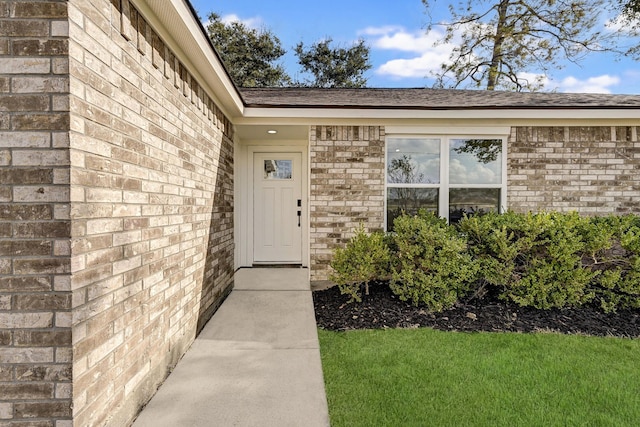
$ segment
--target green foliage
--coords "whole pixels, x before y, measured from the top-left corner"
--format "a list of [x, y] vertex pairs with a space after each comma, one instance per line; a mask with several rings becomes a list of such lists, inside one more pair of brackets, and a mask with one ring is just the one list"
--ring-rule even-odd
[[240, 87], [260, 87], [303, 86], [329, 88], [355, 88], [366, 87], [367, 79], [363, 74], [372, 67], [369, 57], [370, 49], [362, 39], [347, 48], [331, 46], [333, 39], [327, 39], [305, 47], [301, 41], [294, 49], [302, 72], [310, 74], [312, 78], [305, 82], [294, 82], [279, 62], [286, 52], [281, 45], [280, 39], [267, 28], [254, 29], [239, 21], [224, 22], [218, 14], [211, 12], [206, 27], [209, 38], [220, 56], [233, 82]]
[[591, 258], [595, 264], [612, 247], [616, 232], [619, 217], [611, 216], [607, 217], [595, 217], [582, 221], [577, 224], [577, 232], [581, 235], [584, 245], [583, 251], [585, 255]]
[[219, 54], [231, 78], [235, 84], [241, 87], [266, 87], [287, 86], [292, 82], [282, 66], [276, 62], [287, 52], [281, 46], [280, 39], [267, 29], [256, 30], [247, 26], [243, 22], [236, 21], [227, 23], [222, 21], [221, 17], [215, 13], [209, 13], [209, 21], [206, 25], [209, 38]]
[[521, 218], [517, 215], [509, 212], [503, 215], [489, 213], [485, 215], [464, 217], [458, 225], [458, 229], [466, 236], [471, 252], [481, 265], [482, 279], [492, 285], [502, 286], [506, 283], [510, 283], [517, 279], [516, 266], [516, 259], [523, 249], [530, 244], [527, 240], [519, 240], [507, 224], [514, 224]]
[[361, 227], [346, 248], [337, 250], [331, 264], [335, 271], [332, 279], [341, 285], [342, 291], [351, 295], [353, 300], [360, 301], [362, 283], [390, 279], [389, 287], [403, 300], [423, 305], [429, 310], [440, 311], [454, 306], [462, 296], [483, 293], [486, 287], [494, 288], [502, 298], [521, 305], [541, 309], [577, 307], [594, 301], [606, 312], [640, 307], [640, 217], [635, 215], [584, 218], [575, 213], [542, 212], [521, 214], [512, 212], [466, 217], [456, 225], [447, 225], [446, 221], [422, 210], [417, 216], [402, 215], [395, 219], [393, 232], [367, 235]]
[[301, 85], [306, 86], [326, 88], [357, 88], [366, 87], [367, 80], [363, 74], [372, 67], [369, 58], [370, 49], [362, 39], [349, 48], [337, 47], [331, 47], [332, 39], [330, 38], [311, 45], [308, 49], [301, 41], [294, 49], [303, 71], [311, 74], [314, 78]]
[[594, 295], [588, 288], [589, 283], [598, 274], [581, 265], [585, 246], [580, 231], [588, 220], [580, 217], [575, 213], [569, 214], [552, 213], [522, 214], [509, 213], [505, 215], [491, 214], [478, 217], [465, 218], [460, 224], [460, 230], [469, 236], [472, 251], [480, 257], [486, 267], [484, 277], [486, 281], [502, 288], [502, 297], [513, 301], [522, 306], [532, 306], [540, 309], [559, 308], [569, 306], [578, 306], [592, 299]]
[[445, 220], [430, 214], [423, 213], [416, 216], [400, 216], [394, 222], [393, 246], [395, 250], [392, 265], [392, 279], [390, 285], [392, 291], [405, 301], [410, 300], [416, 305], [423, 303], [430, 310], [438, 312], [453, 306], [463, 294], [467, 292], [471, 284], [475, 281], [478, 268], [466, 250], [466, 241], [457, 235], [454, 228], [447, 225]]
[[368, 287], [370, 282], [384, 278], [388, 275], [389, 268], [390, 252], [383, 233], [377, 232], [367, 234], [362, 224], [345, 248], [338, 248], [334, 253], [333, 258], [330, 264], [334, 271], [329, 278], [338, 285], [342, 294], [347, 294], [351, 296], [351, 301], [361, 301], [361, 290], [363, 283], [368, 295]]
[[611, 235], [611, 244], [601, 251], [593, 266], [601, 272], [594, 284], [596, 297], [605, 312], [615, 311], [620, 308], [640, 308], [640, 218], [633, 215], [618, 217], [607, 217], [601, 220], [593, 220], [600, 225], [604, 224], [609, 227], [606, 233]]

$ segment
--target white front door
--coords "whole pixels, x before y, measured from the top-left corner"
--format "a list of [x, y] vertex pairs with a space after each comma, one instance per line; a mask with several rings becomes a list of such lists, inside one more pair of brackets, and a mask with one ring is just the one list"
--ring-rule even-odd
[[254, 199], [253, 203], [254, 259], [254, 263], [285, 263], [300, 264], [302, 260], [302, 157], [301, 153], [277, 153], [254, 153]]

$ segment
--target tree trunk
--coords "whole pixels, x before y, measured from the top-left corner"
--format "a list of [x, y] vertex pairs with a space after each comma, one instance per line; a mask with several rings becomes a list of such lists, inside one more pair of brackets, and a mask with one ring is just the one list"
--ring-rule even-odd
[[502, 62], [502, 48], [505, 38], [505, 32], [507, 28], [506, 22], [508, 9], [510, 5], [510, 0], [502, 0], [498, 6], [498, 18], [494, 40], [491, 62], [489, 67], [487, 83], [487, 90], [495, 90], [499, 74], [499, 70]]

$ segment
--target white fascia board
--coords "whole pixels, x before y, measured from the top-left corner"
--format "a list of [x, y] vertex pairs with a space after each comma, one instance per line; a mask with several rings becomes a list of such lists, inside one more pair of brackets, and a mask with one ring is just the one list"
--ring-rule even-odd
[[537, 109], [521, 110], [500, 109], [430, 110], [398, 109], [363, 109], [341, 108], [262, 108], [246, 107], [242, 118], [235, 124], [283, 123], [291, 123], [333, 124], [350, 122], [386, 124], [396, 122], [421, 120], [442, 121], [458, 121], [462, 120], [489, 121], [486, 125], [520, 125], [550, 123], [579, 123], [587, 121], [593, 125], [597, 123], [611, 123], [640, 124], [640, 109]]
[[163, 40], [185, 65], [191, 73], [205, 89], [209, 95], [229, 118], [239, 117], [243, 114], [244, 106], [241, 98], [219, 59], [212, 49], [208, 40], [202, 32], [198, 23], [184, 0], [130, 0], [148, 21]]

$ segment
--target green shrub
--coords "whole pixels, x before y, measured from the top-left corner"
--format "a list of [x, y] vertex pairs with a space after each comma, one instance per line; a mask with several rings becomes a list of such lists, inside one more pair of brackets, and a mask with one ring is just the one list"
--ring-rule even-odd
[[531, 306], [541, 309], [558, 308], [581, 305], [594, 297], [588, 286], [597, 273], [582, 265], [582, 258], [586, 247], [581, 232], [588, 220], [575, 213], [566, 214], [556, 213], [518, 214], [511, 212], [501, 216], [494, 214], [463, 219], [458, 227], [466, 236], [474, 254], [478, 257], [483, 267], [482, 276], [488, 283], [501, 287], [501, 297], [513, 301], [522, 306]]
[[581, 236], [584, 243], [583, 256], [590, 258], [584, 263], [592, 262], [597, 265], [603, 259], [613, 246], [617, 231], [619, 227], [620, 217], [612, 216], [607, 216], [603, 217], [591, 217], [580, 222], [577, 226], [577, 231]]
[[492, 213], [486, 215], [465, 217], [459, 222], [458, 227], [462, 235], [466, 237], [470, 252], [480, 265], [480, 278], [490, 284], [504, 288], [507, 284], [517, 280], [516, 259], [523, 250], [522, 246], [526, 242], [518, 238], [513, 230], [518, 228], [516, 224], [521, 219], [521, 215], [509, 212], [503, 215]]
[[403, 301], [410, 300], [415, 306], [422, 302], [430, 310], [438, 312], [453, 306], [463, 294], [469, 290], [471, 284], [475, 281], [478, 269], [476, 264], [468, 252], [465, 240], [457, 235], [455, 228], [447, 225], [446, 221], [431, 214], [422, 213], [417, 216], [402, 216], [395, 219], [392, 238], [394, 253], [392, 264], [392, 276], [390, 286], [393, 292]]
[[334, 251], [333, 258], [330, 265], [334, 270], [329, 279], [337, 283], [342, 294], [347, 294], [351, 296], [351, 301], [361, 301], [362, 289], [363, 284], [367, 295], [370, 282], [388, 277], [389, 269], [390, 252], [385, 240], [385, 236], [382, 232], [366, 233], [362, 224], [345, 248], [339, 248]]
[[622, 308], [640, 308], [640, 217], [633, 215], [613, 216], [593, 219], [594, 223], [603, 227], [609, 227], [607, 232], [611, 234], [611, 245], [594, 257], [593, 269], [601, 273], [594, 282], [593, 286], [596, 298], [605, 312], [615, 311]]
[[512, 212], [466, 217], [455, 226], [432, 214], [422, 212], [415, 216], [400, 216], [394, 220], [394, 232], [386, 234], [380, 232], [367, 234], [361, 226], [346, 247], [335, 251], [331, 265], [335, 271], [330, 278], [340, 285], [341, 293], [351, 295], [351, 300], [361, 301], [362, 287], [368, 293], [369, 282], [389, 279], [392, 291], [402, 299], [417, 305], [423, 303], [431, 311], [441, 311], [452, 306], [463, 296], [473, 291], [479, 293], [487, 286], [495, 287], [501, 298], [540, 309], [576, 307], [593, 300], [606, 312], [627, 308], [640, 308], [640, 217], [636, 215], [595, 217], [582, 217], [575, 213], [546, 212], [521, 214]]

